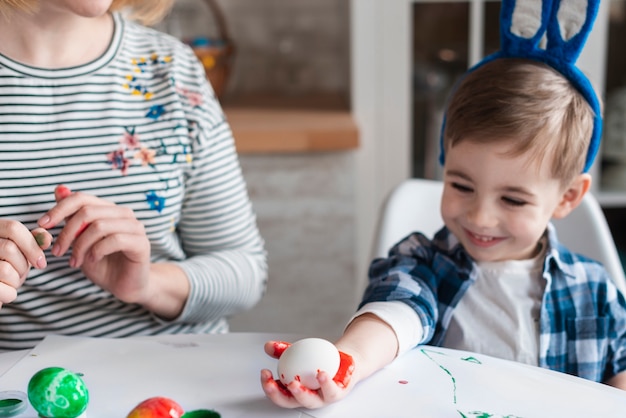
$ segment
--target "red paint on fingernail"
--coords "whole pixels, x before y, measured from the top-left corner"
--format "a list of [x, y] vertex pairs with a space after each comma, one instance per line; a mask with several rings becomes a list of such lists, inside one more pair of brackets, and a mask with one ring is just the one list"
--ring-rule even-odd
[[68, 197], [72, 192], [71, 191], [69, 188], [63, 185], [58, 185], [55, 190], [55, 194], [61, 199]]
[[274, 352], [274, 356], [278, 358], [282, 355], [282, 354], [291, 344], [287, 342], [281, 341], [275, 341], [273, 345]]

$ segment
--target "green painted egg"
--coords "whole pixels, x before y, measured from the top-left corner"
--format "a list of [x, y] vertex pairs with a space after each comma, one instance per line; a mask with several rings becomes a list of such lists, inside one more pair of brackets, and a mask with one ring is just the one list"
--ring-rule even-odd
[[61, 367], [49, 367], [38, 371], [29, 381], [27, 394], [30, 402], [35, 410], [39, 413], [41, 417], [52, 418], [75, 418], [79, 416], [86, 410], [89, 399], [89, 394], [86, 385], [79, 375]]

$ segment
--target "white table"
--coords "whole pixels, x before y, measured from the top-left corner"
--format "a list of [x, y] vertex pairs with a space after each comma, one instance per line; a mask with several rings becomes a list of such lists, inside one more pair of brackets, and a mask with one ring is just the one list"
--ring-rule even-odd
[[[90, 403], [86, 413], [89, 418], [123, 418], [140, 401], [153, 396], [167, 396], [179, 402], [185, 410], [214, 409], [225, 418], [238, 417], [294, 418], [299, 417], [383, 418], [418, 417], [475, 417], [482, 413], [493, 418], [504, 417], [582, 417], [623, 418], [626, 414], [626, 393], [610, 387], [559, 373], [471, 353], [425, 346], [411, 351], [367, 380], [360, 383], [348, 397], [340, 402], [318, 410], [287, 410], [276, 407], [264, 396], [260, 384], [260, 369], [265, 368], [276, 369], [276, 361], [263, 353], [263, 343], [269, 339], [297, 340], [297, 336], [253, 333], [234, 333], [222, 335], [191, 335], [119, 339], [94, 339], [52, 336], [47, 338], [33, 350], [0, 354], [0, 390], [16, 390], [25, 391], [30, 377], [44, 367], [59, 366], [81, 373], [90, 393]], [[35, 413], [31, 410], [19, 418], [35, 418]]]

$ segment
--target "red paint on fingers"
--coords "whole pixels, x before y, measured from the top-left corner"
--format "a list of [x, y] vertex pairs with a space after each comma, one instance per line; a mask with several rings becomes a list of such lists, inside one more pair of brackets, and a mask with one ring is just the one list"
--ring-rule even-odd
[[287, 342], [281, 341], [274, 341], [273, 344], [273, 355], [277, 358], [279, 358], [282, 354], [291, 344]]
[[67, 197], [72, 193], [70, 189], [67, 187], [63, 185], [58, 185], [55, 189], [55, 195], [59, 201]]
[[338, 370], [333, 379], [337, 384], [339, 386], [344, 388], [348, 386], [353, 373], [355, 367], [353, 358], [349, 354], [339, 351], [340, 357], [340, 365]]
[[89, 227], [90, 223], [84, 221], [77, 231], [74, 238], [76, 238], [80, 235]]
[[272, 386], [276, 387], [284, 396], [293, 398], [293, 395], [287, 388], [280, 380], [274, 380], [271, 376], [266, 379], [266, 384]]

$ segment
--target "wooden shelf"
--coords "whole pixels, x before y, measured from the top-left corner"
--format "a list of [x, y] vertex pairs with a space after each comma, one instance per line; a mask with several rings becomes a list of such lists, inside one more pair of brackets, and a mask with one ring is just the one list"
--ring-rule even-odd
[[237, 149], [239, 153], [281, 153], [304, 152], [337, 151], [354, 149], [358, 147], [358, 131], [351, 114], [347, 111], [298, 110], [234, 108], [226, 108], [225, 112], [234, 134]]
[[260, 98], [254, 100], [224, 102], [224, 110], [233, 132], [238, 152], [242, 154], [265, 153], [287, 153], [341, 151], [356, 149], [359, 144], [358, 129], [351, 113], [345, 106], [319, 105], [323, 101], [317, 100], [308, 101], [312, 105], [307, 107], [300, 101], [286, 102]]

